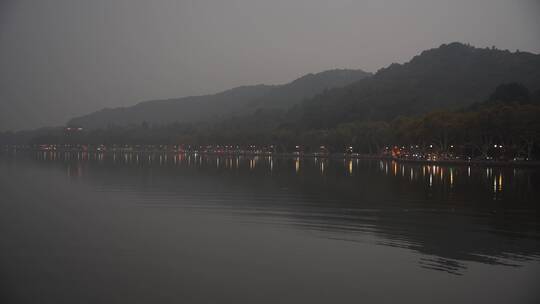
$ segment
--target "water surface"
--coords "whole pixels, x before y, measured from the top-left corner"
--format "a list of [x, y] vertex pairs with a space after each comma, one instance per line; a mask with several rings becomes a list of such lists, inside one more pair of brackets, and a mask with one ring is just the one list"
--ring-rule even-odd
[[345, 160], [167, 154], [87, 154], [46, 152], [27, 155], [0, 155], [0, 272], [2, 303], [367, 303], [539, 303], [540, 261], [540, 172], [534, 169], [402, 164], [389, 161]]

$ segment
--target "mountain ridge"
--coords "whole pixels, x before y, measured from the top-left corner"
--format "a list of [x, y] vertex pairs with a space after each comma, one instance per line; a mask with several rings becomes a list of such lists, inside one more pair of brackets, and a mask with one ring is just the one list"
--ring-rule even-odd
[[214, 94], [157, 100], [143, 101], [129, 107], [107, 108], [71, 119], [67, 124], [91, 128], [105, 127], [111, 124], [121, 125], [138, 124], [144, 122], [162, 124], [177, 122], [198, 122], [208, 120], [216, 120], [238, 114], [248, 114], [262, 108], [286, 108], [312, 97], [326, 89], [346, 85], [363, 78], [371, 76], [372, 74], [361, 70], [339, 69], [333, 69], [314, 74], [310, 73], [296, 79], [291, 82], [279, 85], [270, 85], [260, 84], [237, 87]]
[[404, 64], [392, 64], [376, 72], [373, 76], [343, 87], [327, 91], [302, 104], [301, 110], [303, 116], [299, 118], [304, 125], [313, 128], [325, 128], [334, 126], [340, 123], [357, 120], [389, 120], [399, 116], [417, 115], [440, 109], [456, 109], [485, 99], [499, 84], [515, 82], [521, 83], [533, 91], [540, 89], [540, 55], [522, 52], [512, 52], [489, 48], [478, 48], [458, 42], [454, 42], [421, 52]]
[[420, 115], [435, 110], [458, 109], [486, 99], [497, 86], [504, 83], [521, 83], [534, 92], [540, 90], [540, 55], [526, 52], [513, 52], [491, 48], [477, 48], [467, 44], [453, 42], [423, 51], [403, 64], [394, 63], [371, 74], [358, 70], [331, 70], [313, 74], [307, 74], [283, 85], [266, 85], [242, 86], [211, 95], [195, 96], [182, 98], [143, 102], [131, 107], [101, 110], [72, 120], [68, 124], [92, 128], [105, 127], [111, 124], [122, 125], [146, 123], [165, 124], [175, 122], [215, 122], [237, 116], [245, 117], [261, 109], [289, 109], [288, 123], [295, 123], [304, 128], [330, 128], [340, 123], [358, 120], [390, 120], [400, 116]]

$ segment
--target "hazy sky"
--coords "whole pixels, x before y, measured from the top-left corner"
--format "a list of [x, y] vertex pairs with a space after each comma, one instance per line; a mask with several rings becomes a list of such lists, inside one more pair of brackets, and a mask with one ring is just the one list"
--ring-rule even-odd
[[453, 41], [467, 42], [480, 47], [495, 45], [499, 48], [540, 53], [540, 0], [250, 0], [0, 0], [0, 130], [63, 124], [70, 117], [109, 106], [131, 105], [141, 101], [210, 93], [240, 85], [264, 83], [271, 84], [288, 82], [303, 74], [335, 68], [360, 68], [372, 72], [393, 62], [404, 62], [422, 50]]

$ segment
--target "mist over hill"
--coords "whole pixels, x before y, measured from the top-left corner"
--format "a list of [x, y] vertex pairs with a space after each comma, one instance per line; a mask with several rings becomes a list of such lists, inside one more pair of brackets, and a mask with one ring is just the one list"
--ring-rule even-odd
[[238, 87], [213, 95], [196, 96], [173, 99], [142, 102], [134, 106], [101, 110], [87, 115], [75, 118], [69, 121], [68, 125], [74, 125], [89, 128], [98, 128], [110, 125], [125, 125], [146, 123], [151, 124], [166, 124], [176, 122], [188, 122], [217, 121], [223, 118], [239, 115], [251, 114], [259, 109], [285, 109], [299, 103], [305, 99], [311, 98], [327, 89], [345, 86], [372, 75], [361, 70], [352, 70], [336, 69], [314, 74], [309, 74], [283, 85], [259, 85]]
[[495, 143], [502, 144], [518, 156], [527, 151], [528, 159], [537, 154], [540, 132], [538, 114], [540, 102], [540, 55], [528, 53], [476, 48], [460, 43], [451, 43], [423, 52], [405, 64], [393, 64], [373, 75], [361, 71], [337, 70], [307, 75], [285, 85], [271, 86], [263, 85], [239, 87], [218, 94], [169, 100], [143, 102], [133, 107], [102, 110], [70, 121], [71, 125], [85, 127], [73, 134], [65, 131], [69, 128], [55, 128], [13, 133], [0, 133], [0, 143], [13, 144], [134, 144], [205, 146], [212, 145], [271, 146], [287, 152], [301, 145], [307, 149], [317, 149], [322, 145], [333, 151], [342, 151], [346, 146], [371, 154], [383, 147], [398, 144], [406, 146], [433, 143], [445, 152], [451, 144], [484, 156]]
[[444, 44], [437, 48], [424, 51], [405, 64], [393, 64], [379, 71], [373, 76], [344, 87], [329, 90], [303, 103], [301, 109], [302, 115], [301, 120], [303, 124], [311, 128], [328, 128], [344, 122], [360, 120], [389, 120], [401, 115], [406, 116], [423, 114], [437, 109], [455, 109], [485, 100], [499, 84], [513, 82], [522, 84], [534, 92], [540, 89], [540, 55], [522, 52], [511, 52], [490, 48], [482, 49], [459, 43]]
[[[239, 87], [213, 95], [209, 95], [143, 102], [131, 107], [106, 109], [72, 119], [68, 124], [90, 128], [103, 128], [109, 125], [154, 124], [216, 122], [233, 117], [242, 117], [253, 122], [257, 117], [247, 117], [259, 110], [279, 109], [290, 111], [285, 120], [306, 128], [329, 128], [345, 122], [363, 120], [388, 120], [401, 116], [421, 115], [434, 110], [461, 108], [484, 100], [501, 83], [519, 83], [536, 93], [540, 88], [540, 55], [523, 52], [512, 52], [490, 48], [479, 48], [455, 42], [425, 51], [403, 64], [392, 64], [372, 75], [360, 70], [334, 70], [304, 76], [288, 84], [272, 86], [262, 85]], [[283, 122], [281, 116], [269, 125]]]

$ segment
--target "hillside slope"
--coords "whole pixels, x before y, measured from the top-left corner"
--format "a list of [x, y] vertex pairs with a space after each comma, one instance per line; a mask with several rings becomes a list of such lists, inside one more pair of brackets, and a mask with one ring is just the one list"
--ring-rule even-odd
[[304, 102], [301, 108], [301, 123], [310, 128], [328, 128], [344, 122], [356, 120], [389, 120], [401, 115], [416, 115], [439, 109], [455, 109], [483, 100], [501, 83], [521, 83], [532, 91], [540, 89], [540, 55], [528, 53], [476, 48], [459, 43], [451, 43], [423, 52], [405, 64], [393, 64], [386, 68], [380, 70], [372, 77], [364, 79], [347, 86], [326, 91], [312, 99]]
[[117, 125], [142, 124], [142, 122], [164, 124], [175, 122], [198, 122], [211, 120], [213, 121], [239, 114], [243, 115], [252, 113], [259, 109], [286, 108], [299, 103], [305, 99], [311, 98], [327, 89], [345, 86], [372, 75], [360, 70], [331, 70], [315, 74], [309, 74], [284, 85], [260, 85], [239, 87], [216, 94], [173, 99], [142, 102], [134, 106], [101, 110], [87, 115], [75, 118], [69, 121], [67, 125], [74, 125], [89, 128], [96, 128], [105, 127], [112, 124]]

